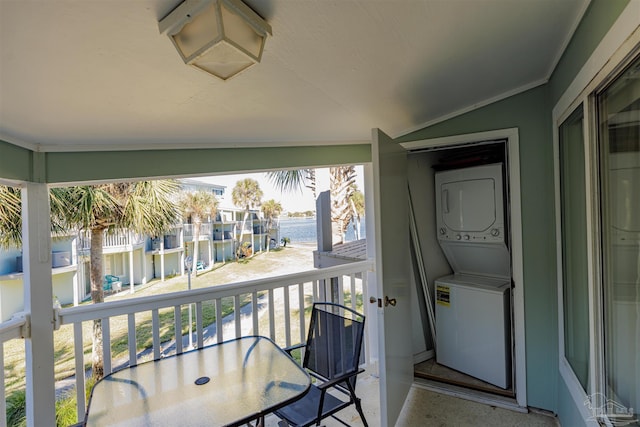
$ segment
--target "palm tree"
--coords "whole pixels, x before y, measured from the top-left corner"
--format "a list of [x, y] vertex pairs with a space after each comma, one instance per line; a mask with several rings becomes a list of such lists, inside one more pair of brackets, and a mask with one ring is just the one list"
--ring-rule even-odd
[[301, 190], [303, 186], [310, 189], [312, 192], [314, 200], [317, 198], [316, 173], [315, 169], [298, 169], [296, 170], [288, 170], [268, 172], [267, 175], [268, 179], [274, 184], [276, 188], [282, 192], [291, 192]]
[[353, 214], [353, 219], [354, 235], [356, 240], [360, 240], [361, 219], [364, 215], [365, 211], [365, 202], [363, 193], [356, 188], [358, 187], [354, 185], [354, 191], [349, 199]]
[[245, 178], [245, 179], [237, 182], [232, 191], [232, 201], [235, 205], [244, 209], [244, 215], [240, 234], [239, 243], [240, 247], [242, 247], [245, 226], [251, 209], [254, 209], [260, 206], [263, 193], [259, 186], [259, 183], [255, 180], [251, 178]]
[[[21, 247], [22, 243], [21, 192], [20, 188], [3, 186], [0, 185], [0, 248]], [[51, 231], [54, 235], [62, 233], [65, 229], [64, 220], [65, 205], [61, 196], [64, 192], [64, 189], [50, 189], [49, 193], [50, 197], [51, 225]]]
[[[174, 181], [167, 180], [143, 181], [132, 183], [119, 183], [50, 189], [50, 199], [53, 231], [64, 229], [90, 233], [90, 275], [92, 304], [104, 302], [103, 279], [103, 232], [123, 228], [127, 228], [136, 232], [151, 235], [161, 235], [174, 225], [178, 214], [176, 206], [173, 200], [180, 186]], [[21, 239], [15, 230], [16, 224], [15, 215], [21, 216], [21, 209], [16, 211], [16, 191], [0, 187], [0, 202], [6, 200], [10, 202], [9, 208], [0, 211], [0, 225], [3, 237], [5, 229], [12, 232], [14, 245], [21, 245]], [[100, 379], [104, 373], [102, 342], [102, 325], [100, 320], [95, 320], [93, 326], [92, 357], [93, 378]], [[5, 218], [5, 213], [13, 216]]]
[[[348, 166], [334, 167], [330, 168], [330, 184], [332, 231], [334, 243], [343, 242], [347, 227], [353, 217], [355, 211], [350, 205], [349, 200], [356, 189], [355, 184], [356, 173], [354, 165]], [[297, 191], [301, 190], [303, 185], [312, 190], [314, 199], [316, 198], [316, 180], [315, 169], [299, 169], [295, 170], [289, 170], [269, 172], [268, 177], [280, 191]]]
[[330, 167], [330, 183], [331, 205], [332, 233], [334, 237], [334, 243], [339, 243], [344, 242], [347, 228], [353, 216], [353, 211], [350, 202], [351, 197], [355, 189], [355, 179], [356, 177], [355, 166], [350, 166]]
[[[77, 226], [81, 230], [89, 231], [91, 236], [90, 253], [90, 266], [91, 298], [93, 303], [104, 302], [103, 279], [103, 232], [120, 228], [126, 228], [141, 234], [154, 235], [161, 235], [174, 226], [179, 213], [174, 202], [179, 186], [174, 180], [158, 180], [88, 186], [71, 187], [67, 189], [65, 200], [68, 210], [66, 217], [68, 224]], [[94, 320], [93, 332], [92, 361], [93, 378], [99, 379], [103, 377], [102, 326], [100, 320]]]
[[[193, 252], [193, 263], [197, 266], [199, 254], [199, 247], [200, 227], [203, 220], [207, 220], [216, 215], [217, 209], [219, 202], [213, 193], [202, 190], [194, 192], [186, 192], [181, 195], [178, 202], [183, 218], [193, 225], [193, 241], [194, 245]], [[197, 276], [197, 268], [193, 270], [194, 275]]]
[[275, 219], [277, 219], [282, 212], [283, 209], [280, 203], [272, 199], [262, 202], [262, 211], [267, 222], [267, 251], [269, 250], [271, 238], [270, 237], [270, 232], [273, 227], [273, 223]]

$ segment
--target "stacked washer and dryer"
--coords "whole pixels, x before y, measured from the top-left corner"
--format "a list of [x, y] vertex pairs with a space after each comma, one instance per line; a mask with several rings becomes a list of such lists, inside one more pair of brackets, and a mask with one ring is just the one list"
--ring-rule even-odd
[[503, 162], [485, 165], [435, 172], [435, 186], [438, 241], [455, 274], [439, 278], [435, 281], [436, 359], [438, 363], [505, 389], [511, 387], [511, 312], [510, 308], [511, 272], [505, 217], [503, 174]]

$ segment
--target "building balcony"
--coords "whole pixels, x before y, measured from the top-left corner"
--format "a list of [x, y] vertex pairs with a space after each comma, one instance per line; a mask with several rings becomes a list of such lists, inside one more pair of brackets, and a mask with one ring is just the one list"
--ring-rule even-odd
[[[105, 230], [103, 236], [103, 249], [104, 253], [117, 252], [142, 247], [145, 241], [145, 236], [135, 233], [125, 229], [118, 229], [112, 232]], [[86, 255], [90, 252], [91, 237], [89, 232], [80, 232], [78, 242], [78, 251]]]

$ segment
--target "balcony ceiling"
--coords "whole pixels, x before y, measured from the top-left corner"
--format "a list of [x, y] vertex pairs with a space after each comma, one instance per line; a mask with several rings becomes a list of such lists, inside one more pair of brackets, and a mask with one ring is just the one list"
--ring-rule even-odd
[[547, 81], [589, 0], [349, 0], [302, 1], [296, 0], [249, 0], [245, 2], [272, 25], [273, 35], [267, 42], [262, 63], [225, 83], [183, 64], [169, 39], [158, 32], [157, 22], [179, 4], [180, 0], [102, 0], [84, 1], [0, 0], [0, 139], [43, 151], [194, 146], [265, 145], [369, 140], [373, 126], [397, 136], [486, 102]]

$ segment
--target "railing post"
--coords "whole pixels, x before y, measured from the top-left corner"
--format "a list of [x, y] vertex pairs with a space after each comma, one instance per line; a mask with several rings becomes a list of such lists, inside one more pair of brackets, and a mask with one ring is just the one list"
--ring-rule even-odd
[[24, 276], [24, 310], [31, 315], [30, 336], [25, 337], [26, 399], [26, 414], [27, 426], [56, 426], [55, 411], [55, 402], [53, 320], [53, 302], [51, 264], [51, 243], [49, 193], [46, 183], [29, 183], [22, 189], [22, 218]]

